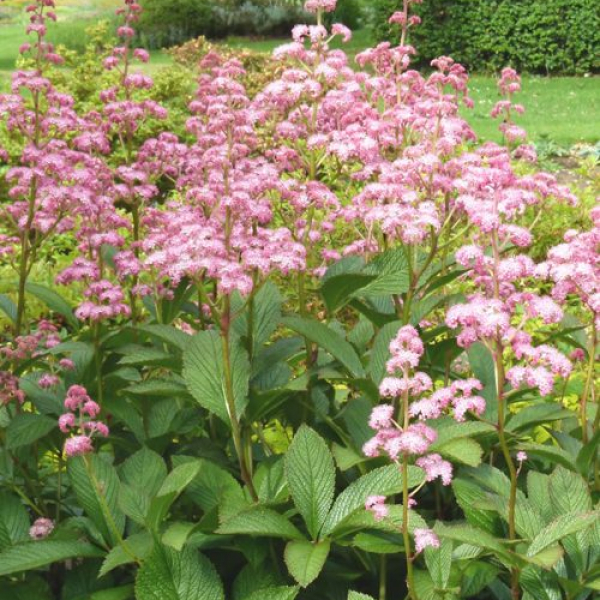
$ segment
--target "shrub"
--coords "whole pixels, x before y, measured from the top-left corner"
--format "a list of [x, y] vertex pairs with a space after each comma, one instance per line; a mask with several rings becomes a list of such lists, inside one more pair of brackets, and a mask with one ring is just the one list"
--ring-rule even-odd
[[[423, 19], [421, 27], [414, 31], [412, 42], [419, 50], [420, 64], [426, 64], [439, 55], [449, 55], [471, 69], [496, 71], [507, 63], [520, 70], [538, 73], [579, 74], [598, 71], [600, 67], [597, 50], [600, 44], [600, 12], [596, 0], [429, 0], [415, 10]], [[396, 0], [375, 0], [373, 22], [377, 39], [398, 39], [394, 29], [386, 22], [400, 3]]]

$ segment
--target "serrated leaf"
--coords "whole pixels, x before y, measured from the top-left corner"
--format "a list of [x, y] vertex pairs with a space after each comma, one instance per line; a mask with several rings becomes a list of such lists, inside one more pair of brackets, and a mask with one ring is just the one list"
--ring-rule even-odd
[[16, 323], [17, 317], [17, 306], [8, 296], [4, 294], [0, 294], [0, 310], [14, 323]]
[[389, 346], [391, 341], [403, 325], [403, 321], [394, 321], [383, 326], [380, 330], [375, 339], [370, 359], [369, 369], [371, 377], [376, 384], [380, 384], [386, 374], [385, 364], [390, 358], [390, 353]]
[[268, 340], [277, 327], [281, 319], [281, 314], [282, 298], [278, 287], [268, 280], [259, 290], [255, 296], [252, 303], [244, 313], [234, 321], [233, 327], [237, 334], [240, 338], [248, 336], [248, 322], [250, 309], [252, 306], [252, 338], [253, 344], [252, 351], [253, 357]]
[[309, 585], [318, 577], [324, 566], [330, 551], [330, 542], [326, 540], [316, 543], [304, 541], [290, 541], [286, 546], [284, 556], [285, 562], [290, 573], [297, 583], [305, 588]]
[[[72, 486], [80, 505], [101, 533], [104, 539], [114, 546], [119, 542], [117, 534], [122, 535], [125, 524], [125, 517], [118, 505], [119, 488], [120, 484], [114, 467], [99, 455], [93, 454], [85, 457], [75, 457], [68, 460], [67, 469]], [[117, 529], [116, 533], [113, 528]]]
[[0, 549], [28, 539], [28, 533], [30, 525], [29, 517], [27, 511], [19, 498], [3, 491], [0, 495]]
[[151, 503], [147, 513], [146, 524], [152, 529], [156, 530], [164, 519], [170, 507], [176, 499], [194, 479], [199, 473], [201, 466], [200, 461], [185, 462], [177, 466], [171, 471], [163, 482]]
[[589, 491], [586, 482], [581, 476], [562, 467], [558, 466], [551, 475], [549, 481], [549, 492], [554, 514], [559, 515], [569, 512], [571, 513], [589, 511], [592, 507], [592, 503]]
[[428, 547], [425, 550], [425, 561], [430, 575], [437, 588], [443, 589], [447, 587], [450, 576], [452, 561], [453, 541], [448, 539], [442, 539], [438, 548]]
[[600, 511], [591, 511], [593, 512], [575, 513], [568, 513], [560, 516], [539, 532], [532, 542], [527, 552], [527, 557], [533, 557], [556, 542], [569, 535], [593, 526], [600, 521]]
[[[383, 495], [387, 496], [402, 493], [402, 475], [400, 469], [395, 464], [373, 470], [351, 484], [337, 497], [324, 525], [321, 534], [323, 536], [328, 536], [349, 517], [356, 511], [364, 508], [367, 497], [373, 495]], [[424, 480], [424, 472], [418, 467], [409, 467], [408, 476], [408, 485], [411, 489], [421, 484]]]
[[313, 539], [317, 538], [332, 505], [335, 485], [335, 467], [333, 458], [324, 440], [313, 430], [306, 426], [302, 426], [294, 437], [285, 458], [286, 475], [291, 494], [297, 509], [303, 517], [309, 532]]
[[129, 564], [142, 559], [149, 555], [153, 548], [154, 544], [152, 536], [149, 532], [141, 532], [133, 535], [124, 540], [122, 544], [116, 546], [106, 555], [99, 572], [98, 577], [102, 577], [116, 568], [125, 564]]
[[[219, 332], [210, 330], [197, 333], [184, 353], [184, 377], [191, 393], [200, 405], [220, 418], [224, 422], [230, 425], [232, 416], [228, 408], [227, 397], [225, 385], [225, 367], [223, 357], [223, 343]], [[233, 394], [235, 401], [235, 417], [239, 422], [248, 403], [248, 390], [250, 374], [250, 368], [248, 357], [239, 340], [233, 339], [230, 343], [231, 369], [233, 380]]]
[[258, 537], [274, 537], [293, 540], [305, 540], [305, 538], [291, 522], [284, 516], [271, 509], [263, 507], [255, 507], [248, 510], [243, 511], [233, 516], [224, 522], [218, 529], [216, 533], [224, 535], [232, 535], [237, 534], [252, 535]]
[[155, 452], [144, 446], [138, 451], [123, 462], [120, 468], [120, 473], [122, 481], [130, 485], [146, 495], [152, 497], [157, 493], [167, 476], [167, 468], [163, 459]]
[[357, 592], [353, 591], [350, 591], [348, 595], [348, 600], [374, 600], [371, 596]]
[[187, 548], [180, 552], [162, 545], [157, 545], [152, 553], [143, 563], [137, 574], [135, 588], [137, 600], [224, 600], [223, 587], [220, 578], [211, 562], [205, 557], [193, 549]]
[[294, 600], [299, 592], [299, 587], [292, 587], [282, 586], [280, 587], [266, 588], [255, 592], [248, 597], [242, 600]]
[[41, 284], [30, 282], [26, 282], [26, 291], [45, 304], [50, 310], [63, 316], [72, 327], [79, 329], [79, 321], [74, 315], [72, 307], [64, 298], [54, 291], [47, 287]]
[[523, 450], [531, 457], [537, 457], [548, 460], [552, 463], [561, 465], [571, 470], [576, 470], [576, 466], [575, 462], [569, 454], [560, 448], [554, 446], [539, 444], [531, 442], [527, 443], [520, 443], [518, 446], [518, 450]]
[[328, 310], [334, 312], [345, 305], [351, 300], [351, 296], [375, 280], [377, 276], [361, 273], [345, 273], [333, 276], [325, 280], [320, 290]]
[[544, 403], [542, 404], [535, 404], [522, 409], [507, 419], [506, 429], [509, 431], [517, 431], [524, 428], [531, 427], [544, 423], [572, 417], [573, 412], [563, 408], [555, 403]]
[[313, 342], [330, 354], [344, 366], [352, 376], [359, 378], [364, 377], [365, 373], [359, 357], [351, 344], [336, 332], [322, 323], [321, 322], [297, 317], [288, 317], [283, 320], [283, 324], [294, 331]]
[[134, 593], [134, 585], [127, 585], [116, 588], [113, 588], [105, 590], [101, 590], [94, 593], [90, 596], [90, 600], [128, 600], [133, 597]]
[[46, 435], [53, 430], [57, 428], [57, 421], [47, 416], [30, 413], [22, 413], [15, 416], [11, 421], [6, 431], [6, 445], [7, 449], [11, 450], [32, 444]]
[[454, 439], [436, 447], [436, 451], [444, 457], [456, 462], [456, 461], [476, 468], [481, 462], [483, 450], [479, 444], [470, 438], [463, 438], [461, 439]]
[[143, 332], [173, 347], [183, 352], [193, 339], [190, 335], [170, 325], [158, 324], [152, 324], [139, 327], [139, 331]]
[[104, 555], [103, 551], [89, 543], [76, 541], [63, 541], [41, 540], [13, 546], [0, 553], [0, 577], [11, 575], [18, 572], [36, 569], [58, 562], [73, 558], [98, 558]]
[[556, 574], [551, 572], [544, 571], [538, 567], [532, 566], [528, 566], [519, 573], [519, 582], [525, 592], [529, 593], [536, 600], [562, 600], [563, 597], [561, 593]]

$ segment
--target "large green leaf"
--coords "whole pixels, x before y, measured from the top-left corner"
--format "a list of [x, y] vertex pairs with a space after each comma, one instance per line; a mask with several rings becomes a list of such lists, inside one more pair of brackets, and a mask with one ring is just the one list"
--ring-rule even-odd
[[84, 457], [76, 457], [69, 459], [67, 466], [68, 474], [79, 504], [100, 531], [104, 539], [114, 546], [118, 543], [118, 537], [123, 534], [125, 523], [125, 517], [118, 505], [120, 483], [114, 467], [103, 457], [94, 454]]
[[371, 596], [357, 592], [353, 591], [350, 591], [348, 595], [348, 600], [374, 600]]
[[508, 418], [506, 429], [509, 431], [516, 431], [526, 428], [535, 426], [540, 424], [567, 418], [574, 416], [572, 412], [563, 408], [555, 403], [543, 403], [541, 404], [535, 404], [524, 408]]
[[581, 476], [562, 467], [558, 466], [551, 475], [549, 481], [549, 493], [555, 517], [571, 511], [571, 513], [589, 511], [592, 507], [592, 502], [586, 482]]
[[102, 557], [104, 552], [98, 548], [86, 542], [74, 541], [63, 541], [41, 540], [21, 544], [11, 547], [0, 553], [0, 577], [6, 576], [23, 571], [27, 571], [40, 568], [58, 562], [74, 558], [95, 558]]
[[442, 539], [438, 548], [428, 547], [425, 550], [425, 561], [430, 575], [437, 588], [443, 589], [447, 587], [450, 576], [452, 561], [453, 542], [449, 539]]
[[167, 468], [163, 459], [155, 452], [145, 446], [127, 459], [124, 462], [120, 467], [121, 480], [125, 483], [130, 485], [141, 493], [147, 496], [152, 497], [156, 494], [167, 476]]
[[533, 557], [568, 535], [584, 530], [597, 524], [600, 520], [600, 511], [590, 511], [592, 512], [574, 513], [567, 513], [562, 515], [541, 530], [532, 542], [527, 552], [527, 557]]
[[218, 574], [210, 561], [192, 548], [187, 548], [180, 552], [165, 546], [157, 545], [154, 551], [143, 563], [137, 574], [135, 588], [137, 600], [224, 600], [223, 586]]
[[57, 428], [57, 421], [47, 416], [30, 413], [22, 413], [15, 416], [11, 421], [6, 432], [6, 447], [11, 450], [32, 444], [53, 430]]
[[285, 461], [287, 479], [291, 494], [297, 509], [303, 517], [309, 532], [313, 539], [317, 539], [320, 530], [326, 519], [332, 504], [335, 488], [335, 467], [332, 455], [325, 441], [314, 431], [306, 426], [302, 426], [297, 432], [287, 453]]
[[102, 577], [111, 571], [120, 566], [131, 563], [144, 558], [150, 554], [154, 546], [152, 535], [149, 532], [145, 531], [133, 535], [124, 540], [122, 544], [116, 546], [107, 554], [99, 572], [98, 576]]
[[201, 461], [191, 461], [182, 463], [173, 469], [162, 483], [151, 503], [148, 511], [146, 521], [148, 526], [152, 529], [158, 529], [162, 521], [166, 515], [170, 507], [176, 499], [195, 478], [199, 473], [201, 466]]
[[187, 334], [173, 326], [161, 324], [150, 324], [138, 328], [140, 331], [180, 351], [184, 351], [193, 339], [189, 334]]
[[280, 587], [275, 587], [258, 590], [242, 600], [294, 600], [297, 596], [299, 592], [299, 587], [292, 587], [282, 586]]
[[389, 346], [391, 341], [395, 336], [403, 324], [401, 321], [394, 321], [383, 326], [380, 330], [376, 337], [371, 354], [369, 369], [371, 377], [376, 384], [380, 384], [386, 374], [385, 364], [390, 358], [390, 353]]
[[459, 462], [476, 468], [481, 462], [483, 451], [482, 447], [475, 441], [469, 438], [451, 440], [436, 446], [436, 451], [444, 457], [454, 462]]
[[284, 325], [295, 331], [304, 337], [317, 344], [323, 349], [330, 354], [344, 366], [352, 376], [359, 378], [364, 377], [365, 373], [359, 357], [351, 344], [340, 335], [332, 329], [320, 322], [296, 317], [288, 317], [283, 320]]
[[305, 540], [304, 536], [298, 530], [286, 517], [271, 509], [263, 507], [256, 507], [243, 511], [226, 520], [218, 529], [217, 533], [225, 535], [241, 534], [259, 537], [274, 537], [292, 540]]
[[[198, 403], [226, 423], [230, 425], [232, 416], [228, 407], [225, 383], [225, 366], [223, 356], [223, 343], [219, 332], [210, 330], [198, 333], [184, 352], [184, 376], [189, 389]], [[248, 392], [250, 373], [250, 367], [247, 353], [243, 348], [239, 339], [230, 339], [230, 358], [233, 383], [233, 393], [235, 401], [235, 418], [239, 421], [243, 414], [248, 403]]]
[[20, 499], [3, 491], [0, 495], [0, 549], [28, 539], [28, 532], [30, 523], [28, 514]]
[[268, 280], [260, 289], [254, 298], [251, 306], [238, 318], [233, 322], [233, 327], [239, 337], [248, 338], [249, 328], [250, 310], [252, 307], [252, 353], [254, 357], [258, 351], [268, 340], [277, 327], [281, 319], [281, 315], [282, 297], [276, 285]]
[[327, 279], [322, 284], [321, 292], [327, 308], [331, 313], [346, 305], [351, 300], [353, 295], [376, 279], [376, 275], [372, 275], [361, 273], [344, 273]]
[[69, 324], [76, 328], [79, 328], [79, 322], [75, 316], [71, 305], [60, 295], [51, 289], [41, 284], [31, 282], [27, 282], [25, 288], [28, 293], [34, 296], [42, 302], [51, 310], [63, 316]]
[[8, 318], [14, 323], [16, 323], [17, 317], [17, 306], [8, 296], [4, 294], [0, 294], [0, 310], [5, 313]]
[[[397, 465], [391, 465], [379, 468], [361, 477], [348, 486], [336, 499], [321, 532], [321, 536], [328, 536], [349, 517], [356, 511], [364, 508], [367, 497], [374, 495], [382, 495], [386, 496], [401, 493], [403, 488], [401, 471]], [[411, 489], [421, 484], [424, 480], [424, 472], [418, 467], [409, 467], [408, 476], [408, 485]]]
[[303, 587], [307, 587], [318, 577], [324, 566], [330, 551], [330, 542], [326, 540], [321, 542], [315, 543], [306, 540], [300, 541], [289, 541], [286, 547], [284, 556], [285, 562], [292, 577]]

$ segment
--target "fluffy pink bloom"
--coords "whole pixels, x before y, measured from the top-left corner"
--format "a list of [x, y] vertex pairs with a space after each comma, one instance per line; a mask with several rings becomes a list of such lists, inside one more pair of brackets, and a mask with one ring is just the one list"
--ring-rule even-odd
[[386, 496], [369, 496], [365, 502], [365, 506], [366, 510], [372, 512], [374, 516], [376, 521], [381, 521], [389, 515], [389, 507], [385, 504]]
[[422, 552], [427, 547], [439, 548], [440, 544], [439, 539], [435, 533], [430, 529], [418, 528], [414, 530], [415, 548], [417, 554]]
[[45, 518], [38, 518], [31, 527], [29, 531], [29, 535], [31, 539], [36, 540], [41, 540], [47, 538], [51, 534], [54, 529], [54, 523], [51, 519]]
[[315, 13], [319, 11], [329, 12], [333, 12], [335, 9], [337, 4], [337, 0], [306, 0], [304, 7], [307, 12]]
[[452, 481], [453, 468], [451, 463], [442, 459], [442, 457], [438, 454], [431, 454], [420, 458], [416, 460], [416, 465], [420, 467], [425, 471], [427, 481], [432, 481], [439, 477], [442, 481], [443, 485], [449, 485]]
[[90, 437], [86, 435], [79, 435], [67, 439], [65, 443], [65, 453], [67, 457], [73, 457], [91, 453], [93, 450], [92, 441]]

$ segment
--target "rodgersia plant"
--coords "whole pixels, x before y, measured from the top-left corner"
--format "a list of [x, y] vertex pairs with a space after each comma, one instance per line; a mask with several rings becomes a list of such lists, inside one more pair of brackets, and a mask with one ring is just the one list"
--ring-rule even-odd
[[[471, 106], [468, 73], [449, 57], [438, 57], [427, 77], [411, 68], [410, 31], [419, 24], [407, 0], [390, 20], [402, 30], [400, 47], [385, 43], [359, 54], [355, 65], [331, 40], [348, 41], [352, 34], [343, 24], [323, 25], [336, 0], [307, 1], [312, 23], [295, 26], [291, 41], [273, 53], [279, 65], [247, 88], [242, 63], [214, 49], [203, 57], [184, 127], [153, 99], [152, 79], [133, 65], [150, 60], [148, 52], [135, 47], [135, 25], [142, 6], [127, 0], [119, 12], [116, 49], [101, 52], [105, 72], [98, 96], [81, 105], [57, 89], [70, 81], [45, 36], [53, 20], [53, 0], [38, 0], [28, 10], [33, 44], [23, 47], [22, 69], [15, 74], [12, 93], [0, 97], [1, 163], [7, 163], [1, 202], [0, 262], [14, 273], [0, 300], [9, 321], [0, 350], [0, 598], [182, 600], [386, 599], [407, 594], [413, 600], [472, 598], [591, 598], [598, 587], [598, 425], [598, 209], [592, 211], [589, 231], [570, 231], [539, 265], [529, 251], [540, 223], [560, 201], [568, 212], [577, 199], [551, 175], [537, 171], [517, 118], [518, 75], [509, 68], [501, 74], [499, 116], [506, 146], [480, 144], [458, 108]], [[35, 266], [54, 243], [61, 249], [52, 290], [34, 280]]]

